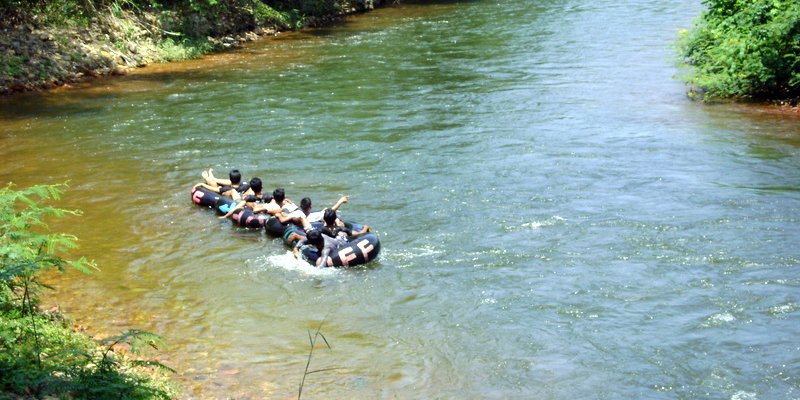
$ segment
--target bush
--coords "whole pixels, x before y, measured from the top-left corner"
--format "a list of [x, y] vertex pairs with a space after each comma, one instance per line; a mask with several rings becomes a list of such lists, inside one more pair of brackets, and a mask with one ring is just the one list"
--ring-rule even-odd
[[796, 0], [706, 0], [707, 9], [691, 32], [684, 32], [679, 49], [692, 69], [686, 77], [687, 82], [702, 90], [706, 99], [724, 98], [747, 99], [784, 99], [800, 97], [800, 3]]
[[55, 217], [80, 213], [39, 204], [52, 199], [59, 199], [61, 192], [60, 186], [37, 186], [17, 191], [9, 185], [0, 190], [0, 398], [30, 396], [38, 398], [46, 396], [80, 399], [133, 399], [170, 398], [171, 390], [167, 385], [146, 375], [143, 371], [130, 368], [142, 364], [159, 368], [167, 368], [156, 362], [131, 360], [115, 353], [125, 343], [133, 352], [143, 345], [155, 347], [161, 340], [151, 333], [134, 330], [115, 338], [107, 339], [102, 348], [83, 335], [71, 330], [68, 323], [57, 314], [39, 312], [39, 293], [45, 286], [39, 279], [40, 273], [55, 269], [61, 271], [70, 266], [87, 273], [96, 268], [94, 263], [82, 258], [72, 261], [62, 258], [67, 251], [76, 247], [76, 237], [59, 233], [48, 233], [44, 218], [48, 216]]
[[92, 1], [76, 0], [0, 0], [0, 27], [24, 23], [39, 23], [52, 26], [86, 26], [95, 12]]
[[212, 44], [207, 41], [200, 39], [184, 39], [177, 42], [171, 38], [168, 38], [158, 45], [157, 60], [161, 62], [165, 62], [183, 60], [196, 58], [212, 50]]
[[258, 24], [263, 26], [274, 25], [285, 29], [286, 28], [296, 27], [300, 18], [298, 17], [296, 12], [280, 12], [258, 0], [254, 0], [253, 14]]

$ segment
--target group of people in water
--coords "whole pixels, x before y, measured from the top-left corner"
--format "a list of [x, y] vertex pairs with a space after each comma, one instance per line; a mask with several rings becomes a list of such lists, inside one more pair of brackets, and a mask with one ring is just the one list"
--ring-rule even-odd
[[274, 217], [280, 222], [287, 225], [282, 238], [293, 250], [294, 254], [297, 258], [302, 247], [308, 245], [315, 247], [319, 255], [316, 261], [317, 266], [323, 265], [328, 256], [335, 253], [339, 247], [346, 244], [350, 238], [369, 232], [369, 227], [364, 225], [355, 230], [349, 228], [338, 218], [337, 211], [343, 204], [348, 202], [350, 196], [343, 196], [331, 207], [313, 212], [311, 199], [307, 197], [302, 199], [299, 206], [287, 198], [283, 188], [277, 188], [270, 194], [263, 193], [263, 181], [256, 177], [244, 182], [240, 171], [236, 169], [231, 170], [227, 179], [214, 176], [213, 169], [209, 168], [201, 173], [204, 182], [196, 184], [193, 189], [201, 188], [231, 199], [230, 207], [221, 210], [226, 213], [218, 218], [231, 218], [241, 226], [256, 228], [265, 227], [270, 218]]

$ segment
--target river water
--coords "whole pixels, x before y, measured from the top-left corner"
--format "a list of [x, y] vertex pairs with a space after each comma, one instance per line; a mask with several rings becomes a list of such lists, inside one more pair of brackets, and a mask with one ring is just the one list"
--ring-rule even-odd
[[[151, 66], [124, 77], [98, 80], [69, 89], [6, 98], [0, 105], [0, 181], [23, 185], [70, 181], [61, 207], [83, 209], [84, 216], [52, 223], [51, 228], [78, 235], [82, 248], [75, 253], [95, 259], [102, 270], [89, 277], [74, 272], [52, 278], [57, 289], [47, 298], [99, 337], [138, 327], [161, 334], [169, 346], [156, 356], [175, 370], [185, 398], [296, 398], [309, 354], [309, 336], [319, 328], [331, 349], [318, 342], [309, 369], [327, 369], [307, 376], [302, 398], [516, 398], [783, 399], [800, 397], [800, 119], [754, 107], [697, 104], [687, 99], [675, 65], [674, 40], [702, 9], [699, 1], [406, 1], [350, 19], [334, 27], [266, 38], [238, 50], [183, 63]], [[332, 204], [343, 193], [352, 197], [342, 209], [344, 218], [370, 224], [384, 245], [379, 260], [356, 270], [317, 270], [294, 261], [279, 240], [238, 228], [191, 204], [188, 190], [208, 166], [223, 177], [232, 166], [264, 180], [266, 188], [285, 187], [291, 199], [311, 196], [317, 208]]]

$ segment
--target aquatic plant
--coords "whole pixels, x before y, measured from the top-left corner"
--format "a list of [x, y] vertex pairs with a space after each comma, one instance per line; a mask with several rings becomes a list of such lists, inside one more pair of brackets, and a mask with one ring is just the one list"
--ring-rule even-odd
[[331, 347], [325, 336], [321, 332], [322, 325], [324, 324], [324, 320], [317, 328], [313, 336], [312, 335], [310, 329], [308, 332], [309, 340], [310, 344], [310, 348], [303, 376], [301, 382], [299, 386], [298, 395], [298, 400], [300, 400], [305, 382], [307, 377], [312, 374], [327, 371], [334, 370], [337, 368], [326, 368], [314, 370], [309, 371], [310, 366], [312, 357], [315, 347], [317, 340], [321, 337], [325, 343], [325, 344], [330, 351]]

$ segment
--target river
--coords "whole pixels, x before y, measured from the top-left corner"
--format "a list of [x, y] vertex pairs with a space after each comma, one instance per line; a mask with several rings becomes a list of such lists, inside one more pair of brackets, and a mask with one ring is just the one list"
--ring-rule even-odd
[[[401, 4], [353, 17], [336, 26], [264, 38], [241, 49], [182, 63], [149, 66], [130, 74], [43, 93], [0, 99], [0, 181], [24, 185], [70, 181], [60, 207], [83, 209], [84, 215], [52, 223], [50, 228], [78, 235], [82, 247], [74, 253], [96, 260], [101, 270], [89, 277], [75, 272], [52, 278], [56, 290], [46, 298], [100, 337], [138, 327], [161, 334], [169, 347], [154, 355], [174, 369], [185, 398], [296, 398], [309, 353], [309, 335], [319, 328], [331, 349], [318, 342], [309, 369], [326, 369], [306, 377], [302, 398], [471, 399], [677, 398], [772, 399], [797, 398], [800, 386], [800, 118], [749, 106], [705, 105], [687, 100], [672, 50], [679, 29], [688, 28], [703, 7], [698, 0], [430, 1], [403, 0]], [[369, 224], [383, 242], [380, 259], [355, 270], [319, 270], [297, 263], [277, 239], [238, 228], [191, 204], [188, 191], [208, 166], [223, 177], [231, 167], [263, 179], [266, 188], [285, 187], [289, 198], [311, 197], [317, 208], [332, 204], [341, 194], [352, 196], [342, 210], [344, 218]]]

